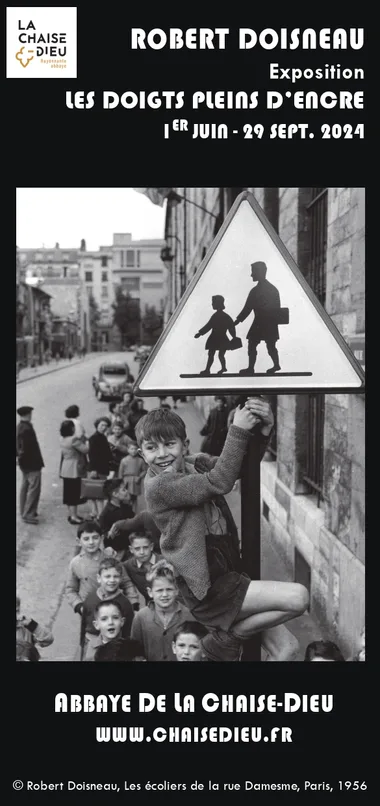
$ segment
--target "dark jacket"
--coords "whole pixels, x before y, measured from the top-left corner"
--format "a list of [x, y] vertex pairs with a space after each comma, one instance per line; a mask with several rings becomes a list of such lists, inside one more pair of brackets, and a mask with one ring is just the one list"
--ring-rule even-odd
[[112, 461], [112, 452], [106, 436], [96, 431], [89, 439], [89, 460], [90, 470], [103, 475], [108, 475]]
[[162, 555], [154, 552], [154, 563], [148, 564], [148, 568], [141, 566], [139, 568], [136, 558], [134, 557], [129, 558], [124, 564], [126, 570], [128, 575], [135, 586], [145, 599], [145, 604], [149, 604], [150, 598], [148, 592], [148, 584], [146, 580], [146, 574], [153, 566], [157, 562], [162, 559]]
[[17, 438], [16, 450], [20, 469], [24, 472], [37, 471], [41, 470], [44, 466], [44, 464], [38, 441], [33, 427], [30, 422], [22, 421], [17, 425], [16, 440]]
[[219, 456], [223, 448], [227, 434], [227, 427], [228, 411], [226, 407], [224, 409], [220, 410], [215, 407], [210, 411], [209, 416], [205, 425], [201, 430], [200, 434], [205, 437], [201, 446], [201, 451], [214, 456]]

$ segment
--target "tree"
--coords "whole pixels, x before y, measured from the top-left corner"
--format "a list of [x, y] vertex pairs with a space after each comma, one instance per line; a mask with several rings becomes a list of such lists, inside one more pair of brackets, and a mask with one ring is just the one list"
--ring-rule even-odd
[[91, 331], [96, 327], [101, 317], [101, 314], [97, 303], [95, 299], [91, 293], [89, 299], [89, 313], [90, 327]]
[[163, 325], [163, 316], [157, 312], [155, 306], [146, 306], [146, 307], [144, 316], [142, 322], [144, 336], [143, 337], [143, 341], [153, 345], [157, 340], [161, 334]]
[[119, 329], [122, 336], [122, 344], [124, 345], [138, 341], [140, 336], [140, 325], [141, 319], [140, 312], [139, 301], [132, 298], [130, 294], [124, 290], [122, 286], [117, 286], [115, 290], [115, 301], [112, 306], [114, 311], [113, 322]]

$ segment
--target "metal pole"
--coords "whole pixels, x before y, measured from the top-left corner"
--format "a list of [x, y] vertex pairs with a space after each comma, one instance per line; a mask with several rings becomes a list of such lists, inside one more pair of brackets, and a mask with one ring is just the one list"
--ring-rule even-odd
[[187, 257], [187, 207], [186, 203], [187, 201], [186, 192], [186, 188], [184, 188], [184, 217], [183, 221], [184, 227], [183, 238], [184, 236], [183, 249], [183, 270], [181, 274], [181, 297], [185, 291], [186, 283]]
[[[259, 580], [261, 575], [260, 571], [261, 549], [260, 521], [261, 515], [260, 463], [260, 451], [257, 437], [254, 433], [249, 443], [248, 450], [243, 463], [241, 481], [241, 529], [242, 557], [244, 570], [252, 580]], [[242, 661], [261, 661], [261, 638], [259, 633], [244, 643]]]

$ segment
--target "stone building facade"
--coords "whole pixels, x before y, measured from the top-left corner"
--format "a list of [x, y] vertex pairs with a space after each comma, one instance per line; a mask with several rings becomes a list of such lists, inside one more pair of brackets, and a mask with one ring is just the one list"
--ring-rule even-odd
[[[262, 462], [262, 525], [284, 561], [290, 578], [306, 585], [310, 592], [310, 611], [325, 636], [337, 641], [348, 658], [355, 650], [365, 617], [365, 457], [364, 453], [365, 425], [364, 395], [360, 394], [270, 395], [276, 421], [276, 431], [268, 461]], [[237, 195], [245, 189], [252, 192], [332, 320], [364, 367], [364, 289], [365, 206], [364, 190], [360, 188], [174, 188], [187, 201], [167, 206], [165, 233], [166, 249], [167, 284], [169, 291], [167, 309], [170, 314], [174, 310], [186, 285], [192, 278]], [[213, 403], [213, 397], [199, 397], [196, 402], [206, 417]], [[191, 202], [196, 202], [205, 209], [200, 210]]]

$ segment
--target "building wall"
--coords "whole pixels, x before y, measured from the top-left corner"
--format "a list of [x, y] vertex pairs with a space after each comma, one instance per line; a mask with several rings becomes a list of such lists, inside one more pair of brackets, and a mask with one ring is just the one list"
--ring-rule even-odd
[[125, 285], [132, 297], [140, 300], [140, 310], [143, 315], [147, 306], [154, 306], [158, 312], [162, 311], [165, 303], [165, 284], [164, 267], [160, 256], [164, 241], [160, 239], [133, 240], [131, 233], [115, 233], [113, 237], [112, 256], [112, 281], [114, 290], [117, 285]]
[[112, 273], [112, 251], [101, 250], [96, 252], [83, 252], [80, 258], [80, 274], [82, 282], [86, 290], [87, 299], [92, 295], [98, 306], [101, 316], [100, 324], [111, 325], [113, 316], [112, 304], [114, 300], [114, 295]]
[[[311, 615], [317, 620], [324, 634], [338, 642], [347, 658], [354, 652], [364, 621], [365, 588], [364, 584], [364, 395], [325, 395], [325, 412], [323, 438], [323, 498], [318, 498], [304, 481], [303, 472], [307, 427], [307, 395], [277, 395], [277, 412], [276, 455], [273, 460], [262, 462], [262, 494], [266, 516], [262, 524], [284, 561], [291, 579], [299, 579], [300, 568], [310, 570]], [[357, 188], [328, 188], [327, 281], [325, 308], [349, 344], [353, 338], [364, 338], [364, 190]], [[167, 211], [165, 238], [175, 257], [167, 266], [171, 298], [168, 304], [172, 313], [181, 297], [178, 288], [178, 270], [184, 258], [184, 240], [186, 244], [186, 283], [190, 280], [215, 237], [215, 218], [187, 203], [186, 221], [183, 202]], [[307, 205], [311, 198], [310, 188], [257, 188], [248, 188], [254, 195], [302, 271], [307, 267], [310, 241]], [[238, 189], [224, 189], [223, 200], [219, 188], [195, 189], [174, 188], [179, 193], [203, 205], [209, 211], [226, 216]], [[213, 395], [196, 398], [196, 403], [206, 418], [213, 403]], [[172, 280], [177, 270], [176, 284]]]
[[[364, 580], [364, 395], [325, 395], [324, 450], [324, 499], [319, 505], [315, 495], [305, 493], [300, 471], [305, 440], [305, 395], [277, 397], [277, 462], [262, 463], [263, 498], [269, 510], [269, 527], [272, 538], [294, 579], [296, 550], [311, 568], [311, 612], [331, 638], [337, 640], [348, 656], [354, 651], [364, 620], [365, 591]], [[326, 309], [340, 331], [347, 339], [364, 330], [364, 197], [362, 189], [328, 189], [328, 224]], [[305, 189], [284, 188], [280, 190], [279, 235], [299, 266], [303, 263], [306, 240], [303, 214]]]

